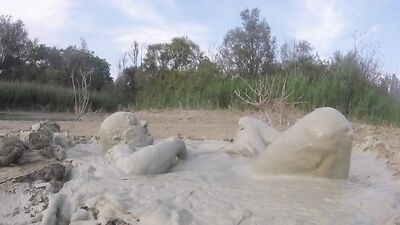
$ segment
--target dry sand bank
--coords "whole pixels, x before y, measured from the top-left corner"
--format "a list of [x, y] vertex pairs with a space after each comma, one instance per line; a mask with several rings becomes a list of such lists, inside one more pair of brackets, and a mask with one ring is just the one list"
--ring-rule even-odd
[[[250, 111], [244, 112], [238, 111], [216, 110], [156, 110], [152, 111], [138, 111], [139, 118], [149, 122], [149, 129], [151, 133], [156, 139], [161, 138], [165, 138], [172, 135], [181, 135], [188, 138], [199, 139], [229, 139], [233, 137], [237, 129], [237, 123], [240, 117], [245, 116], [250, 116], [259, 118], [263, 117], [259, 113]], [[8, 132], [12, 130], [27, 129], [35, 122], [47, 119], [57, 122], [64, 130], [69, 132], [73, 135], [80, 136], [88, 136], [97, 134], [100, 124], [110, 113], [99, 113], [87, 116], [81, 121], [73, 121], [74, 115], [70, 113], [43, 113], [21, 112], [4, 112], [0, 114], [0, 134]], [[284, 125], [277, 128], [284, 129]]]

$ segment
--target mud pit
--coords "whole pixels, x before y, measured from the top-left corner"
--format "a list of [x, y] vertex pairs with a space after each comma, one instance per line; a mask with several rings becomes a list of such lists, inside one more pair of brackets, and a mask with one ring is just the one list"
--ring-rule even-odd
[[[353, 154], [350, 176], [347, 181], [320, 179], [307, 179], [292, 177], [274, 177], [264, 178], [251, 176], [243, 169], [248, 160], [244, 158], [233, 158], [215, 151], [226, 143], [219, 141], [197, 141], [185, 140], [189, 152], [188, 159], [173, 169], [170, 173], [153, 176], [127, 176], [109, 165], [103, 156], [102, 148], [100, 144], [81, 145], [70, 151], [67, 157], [74, 161], [73, 179], [66, 183], [60, 193], [50, 195], [50, 208], [55, 209], [45, 211], [44, 224], [52, 224], [52, 217], [57, 210], [59, 215], [64, 215], [64, 222], [73, 219], [70, 224], [80, 224], [81, 220], [89, 220], [93, 224], [98, 221], [104, 224], [110, 218], [119, 218], [131, 224], [228, 224], [380, 224], [389, 224], [399, 211], [399, 195], [400, 185], [393, 181], [383, 162], [376, 161], [373, 155], [361, 153]], [[98, 209], [95, 221], [93, 214], [83, 209]]]
[[[104, 224], [111, 218], [119, 219], [132, 224], [337, 224], [395, 224], [394, 220], [399, 214], [400, 200], [398, 180], [393, 179], [392, 171], [388, 170], [384, 160], [377, 160], [373, 148], [383, 147], [378, 143], [356, 143], [352, 154], [350, 175], [347, 181], [320, 179], [306, 179], [287, 176], [279, 177], [257, 177], [248, 172], [244, 167], [250, 159], [242, 157], [231, 157], [220, 149], [228, 143], [223, 141], [184, 139], [189, 154], [187, 159], [179, 163], [169, 173], [153, 176], [128, 176], [110, 165], [103, 155], [102, 145], [95, 143], [79, 145], [67, 151], [67, 161], [72, 162], [73, 167], [71, 180], [65, 183], [59, 193], [48, 193], [49, 205], [42, 216], [43, 224], [54, 224], [51, 215], [64, 215], [58, 219], [58, 223], [69, 222], [73, 224], [93, 224], [98, 221]], [[0, 220], [5, 224], [29, 224], [29, 213], [25, 216], [11, 217], [14, 208], [24, 208], [26, 203], [25, 199], [30, 198], [26, 187], [22, 186], [15, 191], [19, 196], [5, 192], [0, 195], [1, 202], [13, 202], [13, 206], [2, 206], [0, 215], [9, 215]], [[366, 149], [366, 152], [354, 150], [357, 148]], [[363, 127], [355, 130], [361, 131], [367, 129]]]

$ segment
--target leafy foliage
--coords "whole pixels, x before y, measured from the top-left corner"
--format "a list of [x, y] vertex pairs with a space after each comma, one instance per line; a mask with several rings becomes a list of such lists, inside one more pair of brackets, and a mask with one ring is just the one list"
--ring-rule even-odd
[[13, 21], [11, 16], [0, 16], [0, 80], [17, 81], [29, 81], [41, 83], [47, 83], [62, 86], [71, 87], [71, 81], [70, 77], [73, 70], [77, 71], [79, 68], [88, 71], [92, 71], [93, 75], [93, 79], [91, 89], [99, 90], [113, 83], [110, 74], [110, 66], [105, 60], [100, 58], [87, 49], [86, 41], [82, 40], [80, 49], [75, 46], [70, 46], [65, 49], [60, 49], [53, 47], [49, 47], [43, 44], [38, 44], [36, 40], [31, 41], [28, 36], [24, 24], [21, 20]]
[[28, 35], [21, 20], [13, 21], [11, 16], [0, 16], [0, 79], [6, 80], [10, 80], [14, 77], [21, 77], [21, 72], [24, 71], [24, 65], [28, 58], [30, 50], [31, 50], [33, 43], [28, 39]]
[[322, 63], [319, 58], [318, 54], [314, 53], [314, 49], [308, 41], [304, 40], [299, 41], [299, 43], [295, 40], [291, 43], [285, 42], [281, 47], [280, 54], [281, 62], [281, 66], [284, 70], [301, 71], [299, 70], [305, 71], [311, 74], [315, 72], [320, 74], [322, 67]]
[[200, 50], [199, 46], [188, 38], [186, 37], [177, 37], [173, 38], [170, 44], [153, 44], [148, 46], [146, 55], [143, 66], [145, 70], [151, 72], [160, 71], [177, 70], [182, 71], [193, 70], [197, 69], [199, 65], [203, 59], [203, 54]]
[[235, 72], [238, 74], [244, 74], [259, 75], [268, 73], [274, 61], [276, 44], [275, 43], [275, 38], [272, 37], [270, 28], [268, 24], [264, 19], [260, 21], [259, 15], [260, 11], [256, 8], [251, 10], [247, 9], [243, 10], [240, 14], [242, 21], [242, 27], [237, 27], [229, 31], [224, 37], [223, 44], [220, 49], [219, 64], [226, 71], [231, 72]]
[[73, 73], [77, 73], [81, 70], [86, 73], [91, 71], [92, 77], [92, 82], [90, 88], [96, 90], [100, 90], [107, 85], [112, 83], [112, 79], [110, 73], [109, 65], [105, 60], [98, 57], [94, 55], [94, 53], [87, 50], [86, 43], [82, 39], [81, 47], [71, 46], [61, 51], [62, 58], [63, 62], [63, 66], [65, 74], [68, 79], [65, 82], [66, 86], [71, 86], [69, 77]]

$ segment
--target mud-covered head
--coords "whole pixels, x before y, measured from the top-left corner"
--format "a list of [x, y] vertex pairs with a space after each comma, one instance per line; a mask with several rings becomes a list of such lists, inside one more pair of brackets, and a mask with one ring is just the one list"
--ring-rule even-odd
[[147, 121], [141, 121], [137, 118], [136, 114], [128, 112], [116, 112], [105, 119], [102, 123], [100, 127], [99, 135], [105, 151], [117, 144], [126, 144], [133, 148], [136, 147], [140, 147], [150, 145], [152, 144], [154, 139], [149, 132], [147, 128]]

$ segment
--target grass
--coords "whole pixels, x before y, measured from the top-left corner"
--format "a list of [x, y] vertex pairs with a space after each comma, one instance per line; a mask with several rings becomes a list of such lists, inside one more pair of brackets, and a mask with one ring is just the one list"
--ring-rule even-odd
[[212, 77], [198, 77], [194, 75], [185, 73], [173, 73], [171, 76], [167, 75], [158, 78], [143, 78], [139, 79], [137, 87], [135, 102], [136, 107], [141, 108], [188, 108], [225, 109], [230, 107], [235, 100], [233, 95], [234, 91], [239, 84], [236, 80], [232, 80], [224, 78]]
[[[136, 90], [132, 99], [124, 99], [120, 96], [133, 96], [132, 94], [122, 93], [116, 94], [115, 90], [109, 94], [102, 92], [96, 92], [92, 94], [92, 110], [112, 111], [117, 110], [119, 104], [129, 103], [139, 109], [158, 108], [162, 109], [169, 108], [202, 109], [242, 109], [250, 107], [240, 102], [234, 92], [238, 90], [244, 93], [248, 87], [240, 78], [217, 76], [186, 72], [166, 72], [161, 74], [150, 75], [139, 73], [136, 78]], [[367, 83], [338, 73], [322, 74], [316, 78], [312, 78], [304, 73], [292, 73], [285, 75], [277, 75], [266, 78], [267, 85], [273, 95], [280, 95], [285, 83], [285, 93], [290, 94], [287, 99], [288, 104], [300, 101], [306, 103], [295, 105], [300, 109], [307, 112], [319, 107], [327, 106], [336, 108], [349, 117], [356, 118], [367, 122], [400, 125], [400, 104], [384, 90], [380, 89], [377, 85]], [[55, 111], [73, 111], [74, 97], [71, 89], [25, 82], [2, 82], [0, 84], [0, 111], [9, 109], [16, 110]], [[243, 78], [252, 86], [256, 85], [258, 78], [248, 76]]]
[[[322, 75], [317, 78], [311, 78], [307, 74], [297, 73], [266, 78], [268, 86], [272, 93], [279, 95], [285, 82], [285, 90], [287, 94], [291, 93], [287, 99], [287, 103], [304, 102], [303, 104], [298, 104], [297, 107], [305, 111], [310, 111], [318, 107], [322, 107], [327, 106], [336, 108], [349, 117], [356, 118], [365, 121], [375, 123], [383, 123], [395, 125], [400, 125], [400, 104], [393, 98], [387, 94], [387, 91], [379, 89], [376, 85], [365, 83], [359, 80], [350, 80], [340, 74], [334, 74]], [[151, 77], [147, 76], [139, 76], [136, 80], [137, 84], [136, 95], [134, 102], [136, 107], [141, 109], [150, 108], [185, 108], [208, 109], [231, 109], [229, 108], [241, 109], [248, 107], [239, 101], [233, 92], [238, 89], [243, 93], [247, 88], [243, 81], [238, 78], [215, 76], [198, 76], [198, 74], [177, 72], [173, 72], [170, 74], [164, 74]], [[244, 79], [252, 86], [256, 85], [257, 79], [248, 77]]]
[[[28, 82], [10, 82], [0, 81], [0, 110], [23, 110], [46, 111], [58, 111], [63, 112], [67, 111], [69, 112], [73, 111], [74, 103], [74, 94], [72, 90], [64, 87], [59, 87]], [[92, 93], [92, 110], [98, 110], [111, 111], [117, 109], [118, 102], [110, 96], [104, 93]]]

